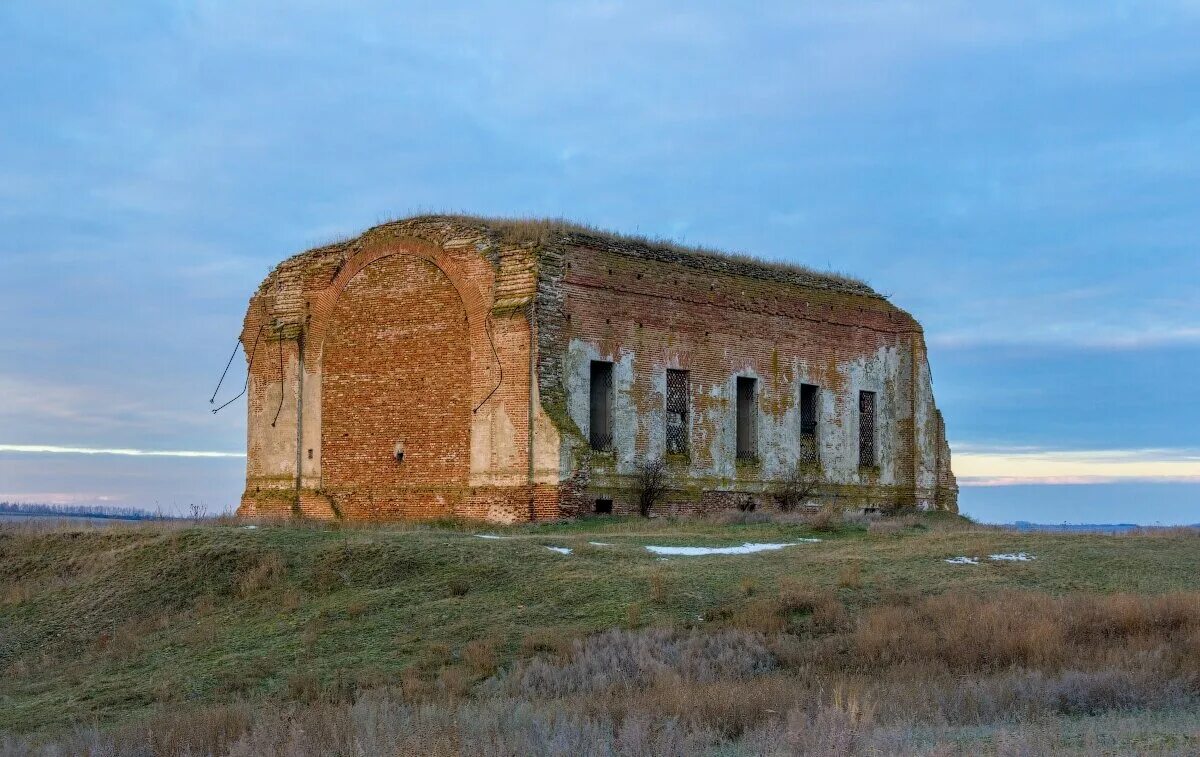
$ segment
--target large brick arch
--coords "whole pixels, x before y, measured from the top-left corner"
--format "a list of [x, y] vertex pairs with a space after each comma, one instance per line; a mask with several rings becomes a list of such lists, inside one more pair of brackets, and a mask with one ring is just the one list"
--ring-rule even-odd
[[[323, 489], [346, 517], [434, 517], [450, 515], [465, 497], [469, 478], [472, 393], [467, 302], [445, 271], [426, 257], [395, 253], [376, 256], [348, 273], [324, 320], [321, 347], [321, 437]], [[404, 462], [393, 459], [395, 443], [404, 443]]]
[[328, 285], [310, 299], [310, 316], [306, 331], [305, 368], [311, 372], [319, 370], [332, 312], [350, 281], [368, 266], [386, 257], [400, 255], [422, 259], [436, 266], [447, 278], [458, 294], [466, 313], [472, 364], [475, 368], [472, 408], [485, 399], [494, 385], [492, 377], [499, 368], [495, 364], [488, 322], [491, 295], [480, 288], [480, 271], [493, 274], [490, 264], [476, 254], [456, 254], [424, 240], [409, 237], [373, 243], [364, 247], [343, 264]]

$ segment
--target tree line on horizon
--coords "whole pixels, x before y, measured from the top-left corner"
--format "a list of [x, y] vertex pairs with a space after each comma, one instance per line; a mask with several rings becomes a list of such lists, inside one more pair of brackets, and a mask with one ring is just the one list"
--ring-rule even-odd
[[13, 502], [0, 502], [0, 514], [46, 516], [82, 517], [130, 520], [163, 520], [171, 517], [160, 512], [156, 513], [141, 508], [103, 505], [77, 505]]

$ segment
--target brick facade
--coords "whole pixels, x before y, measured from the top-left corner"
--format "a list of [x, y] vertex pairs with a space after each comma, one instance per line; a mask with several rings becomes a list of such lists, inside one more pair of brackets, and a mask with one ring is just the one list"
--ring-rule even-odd
[[[551, 518], [593, 511], [598, 499], [611, 500], [617, 513], [634, 508], [633, 476], [639, 461], [666, 458], [671, 489], [659, 512], [688, 512], [727, 507], [747, 497], [764, 499], [771, 484], [793, 466], [799, 453], [799, 386], [816, 385], [819, 415], [816, 430], [823, 498], [837, 498], [851, 505], [956, 509], [956, 490], [941, 416], [934, 404], [921, 328], [910, 316], [858, 282], [544, 224], [534, 227], [451, 217], [423, 217], [378, 226], [352, 241], [303, 253], [280, 264], [250, 301], [242, 337], [250, 370], [247, 483], [239, 514], [361, 519], [464, 517], [509, 521]], [[588, 371], [593, 360], [613, 363], [612, 451], [593, 452], [588, 441]], [[665, 455], [665, 385], [667, 369], [689, 371], [687, 454]], [[734, 460], [736, 378], [755, 378], [757, 447], [753, 460]], [[878, 399], [875, 466], [858, 465], [858, 392], [873, 391]]]

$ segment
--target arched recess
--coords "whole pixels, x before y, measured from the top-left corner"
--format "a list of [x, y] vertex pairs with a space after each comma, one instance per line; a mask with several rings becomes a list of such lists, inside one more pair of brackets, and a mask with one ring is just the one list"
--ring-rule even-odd
[[[362, 270], [379, 260], [394, 255], [404, 255], [422, 259], [436, 266], [449, 280], [458, 293], [466, 312], [473, 365], [478, 368], [474, 380], [477, 397], [472, 407], [476, 407], [487, 395], [493, 386], [492, 377], [497, 375], [498, 368], [491, 345], [488, 323], [491, 299], [490, 291], [495, 275], [490, 264], [476, 253], [453, 253], [426, 241], [414, 238], [402, 238], [369, 244], [345, 261], [327, 286], [310, 299], [310, 316], [306, 331], [305, 368], [312, 373], [320, 364], [331, 313], [349, 282]], [[481, 283], [485, 285], [487, 293], [479, 287]]]
[[[319, 351], [321, 386], [321, 486], [346, 517], [435, 517], [449, 515], [466, 495], [470, 464], [470, 435], [473, 392], [469, 302], [445, 270], [427, 257], [392, 251], [365, 259], [357, 255], [354, 268], [341, 270], [337, 289], [320, 321]], [[403, 445], [404, 459], [398, 462], [393, 454], [398, 443]]]

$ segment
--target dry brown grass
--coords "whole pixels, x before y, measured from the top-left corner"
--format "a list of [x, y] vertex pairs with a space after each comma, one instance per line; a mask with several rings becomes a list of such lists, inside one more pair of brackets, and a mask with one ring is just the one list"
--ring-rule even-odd
[[[403, 754], [728, 754], [1032, 754], [1072, 750], [1073, 754], [1151, 752], [1190, 754], [1200, 747], [1195, 715], [1200, 714], [1196, 595], [1047, 597], [1014, 594], [988, 599], [948, 595], [868, 611], [854, 627], [835, 622], [815, 636], [736, 630], [683, 633], [669, 630], [613, 631], [576, 641], [564, 656], [523, 661], [472, 690], [472, 676], [483, 673], [486, 644], [463, 650], [463, 664], [442, 665], [432, 675], [411, 667], [400, 674], [396, 689], [322, 685], [313, 674], [299, 670], [286, 681], [291, 704], [199, 706], [167, 701], [172, 710], [108, 732], [80, 728], [45, 754], [209, 753], [234, 755]], [[792, 581], [774, 604], [796, 611], [838, 613], [829, 594]], [[1017, 625], [1000, 617], [1006, 608], [1056, 641], [1039, 647], [1033, 633], [1013, 635]], [[1163, 712], [1163, 726], [1123, 715], [1132, 710]], [[966, 649], [964, 629], [981, 625], [977, 651]], [[1154, 657], [1123, 652], [1133, 638], [1135, 648], [1157, 643]], [[18, 742], [0, 742], [0, 754], [31, 752]], [[1091, 731], [1077, 729], [1090, 721], [1099, 724]]]
[[668, 597], [667, 580], [663, 572], [658, 571], [649, 575], [648, 584], [649, 582], [648, 595], [651, 602], [661, 605], [665, 603]]
[[31, 600], [38, 590], [35, 582], [27, 580], [15, 580], [10, 583], [4, 588], [2, 596], [0, 596], [0, 602], [7, 605], [21, 605]]
[[287, 588], [282, 591], [279, 596], [279, 606], [281, 610], [289, 612], [298, 609], [303, 603], [303, 595], [295, 589], [291, 588]]
[[576, 636], [559, 629], [540, 628], [526, 632], [521, 639], [520, 654], [524, 659], [540, 654], [547, 654], [561, 658], [566, 657]]
[[281, 580], [286, 574], [286, 566], [281, 556], [275, 552], [270, 552], [260, 558], [258, 562], [244, 572], [237, 578], [236, 593], [240, 598], [248, 598], [267, 590], [278, 586]]
[[779, 522], [778, 518], [771, 513], [755, 511], [750, 512], [735, 510], [723, 510], [701, 515], [700, 519], [720, 526], [739, 525], [754, 525], [775, 522]]
[[1099, 664], [1143, 654], [1161, 657], [1172, 648], [1182, 663], [1190, 658], [1194, 673], [1200, 673], [1200, 595], [1174, 594], [1152, 597], [1123, 594], [1058, 597], [1026, 592], [1008, 592], [995, 597], [982, 598], [954, 593], [932, 597], [912, 605], [879, 607], [866, 611], [853, 638], [858, 652], [870, 664], [920, 663], [945, 665], [948, 669], [977, 671], [1017, 666], [1056, 671], [1069, 664]]
[[799, 614], [808, 618], [808, 627], [819, 633], [831, 633], [843, 628], [849, 623], [850, 617], [846, 608], [833, 590], [815, 588], [799, 581], [786, 579], [781, 582], [778, 603], [782, 613]]
[[449, 663], [453, 658], [453, 653], [449, 645], [442, 642], [434, 642], [426, 647], [421, 664], [425, 668], [439, 668]]
[[818, 512], [805, 516], [805, 521], [813, 531], [825, 533], [834, 531], [844, 526], [844, 517], [842, 508], [836, 504], [826, 504]]
[[639, 628], [642, 624], [642, 612], [643, 608], [642, 603], [636, 602], [631, 602], [626, 607], [625, 614], [626, 628], [633, 629]]
[[899, 516], [880, 517], [870, 518], [867, 522], [868, 532], [874, 534], [897, 534], [916, 525], [920, 522], [915, 516], [909, 515], [901, 515]]
[[310, 703], [317, 701], [321, 695], [321, 684], [320, 679], [315, 673], [308, 671], [294, 673], [288, 677], [286, 685], [288, 698], [295, 701]]
[[440, 694], [451, 699], [459, 699], [465, 697], [469, 693], [471, 684], [471, 677], [468, 671], [462, 666], [455, 665], [443, 668], [437, 678], [437, 689]]
[[462, 653], [462, 659], [468, 670], [475, 675], [480, 676], [491, 675], [496, 672], [498, 661], [495, 641], [488, 639], [482, 639], [469, 642], [464, 646]]
[[1167, 537], [1200, 538], [1200, 527], [1194, 526], [1176, 526], [1174, 527], [1147, 527], [1134, 529], [1116, 535], [1137, 537], [1141, 536], [1152, 537]]
[[418, 667], [412, 666], [401, 671], [399, 678], [399, 693], [402, 701], [412, 703], [428, 700], [433, 695], [433, 687], [431, 683]]
[[845, 589], [858, 589], [862, 588], [864, 582], [863, 577], [863, 567], [861, 562], [852, 562], [843, 567], [839, 572], [837, 579], [838, 586]]
[[717, 618], [724, 614], [725, 626], [741, 629], [763, 634], [776, 634], [784, 632], [787, 627], [786, 608], [779, 600], [767, 597], [754, 599], [735, 609], [717, 615]]

